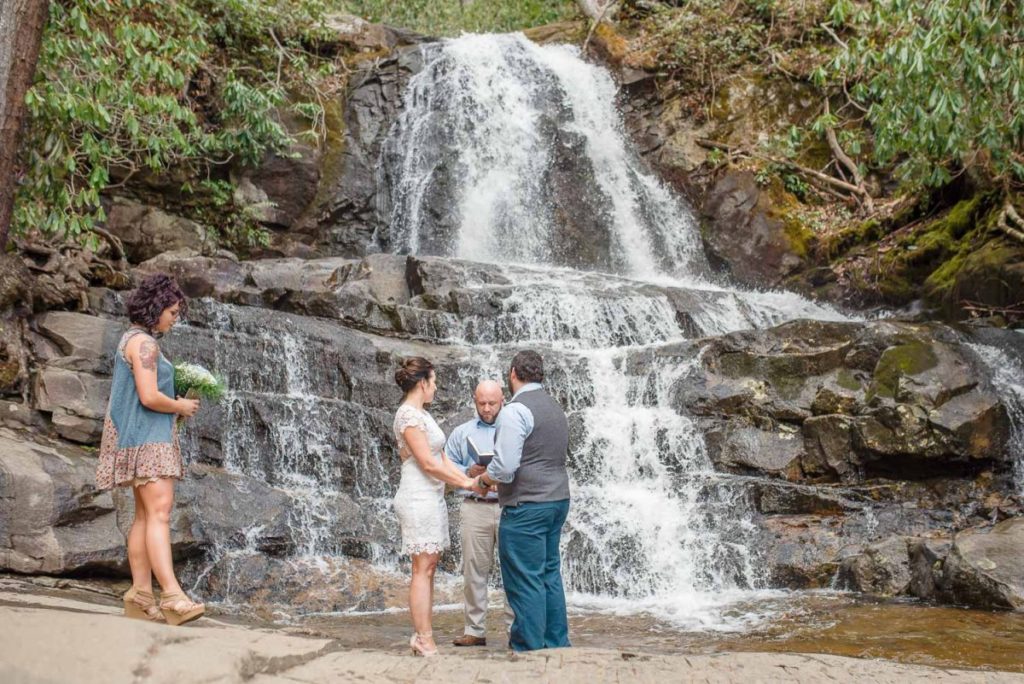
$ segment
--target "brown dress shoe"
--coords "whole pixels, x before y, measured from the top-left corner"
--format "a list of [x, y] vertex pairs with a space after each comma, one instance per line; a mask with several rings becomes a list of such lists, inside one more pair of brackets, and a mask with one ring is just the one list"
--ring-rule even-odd
[[458, 647], [479, 646], [486, 646], [486, 637], [478, 637], [471, 635], [465, 634], [453, 640], [453, 644]]

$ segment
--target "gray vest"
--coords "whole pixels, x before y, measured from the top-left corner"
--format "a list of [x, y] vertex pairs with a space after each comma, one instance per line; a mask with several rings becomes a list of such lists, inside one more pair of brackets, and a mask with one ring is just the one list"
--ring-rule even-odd
[[515, 506], [525, 502], [549, 502], [567, 500], [570, 496], [566, 461], [569, 433], [566, 415], [558, 403], [541, 388], [523, 393], [513, 401], [524, 405], [534, 417], [534, 429], [525, 441], [520, 465], [512, 482], [498, 484], [499, 502], [501, 506]]

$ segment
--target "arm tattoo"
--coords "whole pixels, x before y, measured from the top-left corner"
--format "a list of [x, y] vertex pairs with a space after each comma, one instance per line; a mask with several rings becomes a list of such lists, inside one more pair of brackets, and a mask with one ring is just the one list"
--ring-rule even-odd
[[141, 345], [138, 354], [143, 369], [154, 371], [157, 369], [157, 360], [160, 354], [158, 345], [153, 340], [144, 340]]

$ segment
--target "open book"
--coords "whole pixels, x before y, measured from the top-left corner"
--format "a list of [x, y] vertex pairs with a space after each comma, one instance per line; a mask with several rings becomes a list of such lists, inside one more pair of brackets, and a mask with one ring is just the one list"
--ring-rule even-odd
[[481, 451], [470, 437], [467, 437], [467, 445], [469, 456], [478, 464], [487, 467], [491, 461], [494, 455], [493, 450], [487, 451]]

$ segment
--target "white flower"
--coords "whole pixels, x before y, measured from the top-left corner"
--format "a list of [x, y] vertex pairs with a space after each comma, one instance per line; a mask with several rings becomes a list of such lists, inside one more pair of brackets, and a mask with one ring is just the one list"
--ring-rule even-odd
[[204, 367], [197, 364], [189, 363], [179, 363], [176, 367], [180, 374], [181, 379], [188, 384], [212, 384], [217, 382], [213, 374]]

